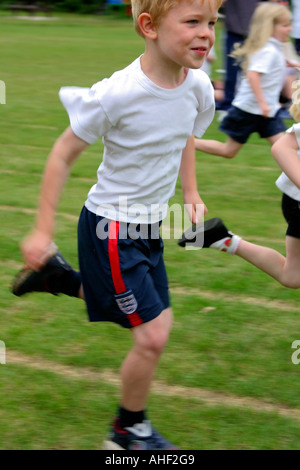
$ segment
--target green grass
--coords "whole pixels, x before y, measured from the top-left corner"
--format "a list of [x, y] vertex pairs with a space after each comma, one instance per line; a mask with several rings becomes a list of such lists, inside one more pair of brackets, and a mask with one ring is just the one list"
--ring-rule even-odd
[[[7, 365], [0, 365], [1, 418], [0, 449], [100, 449], [118, 401], [119, 390], [112, 380], [102, 378], [105, 373], [116, 374], [131, 343], [130, 334], [114, 324], [88, 324], [84, 304], [74, 299], [37, 294], [18, 299], [8, 291], [11, 280], [23, 262], [17, 245], [33, 226], [41, 177], [48, 153], [55, 140], [68, 124], [68, 118], [58, 99], [58, 89], [64, 85], [88, 86], [132, 62], [143, 50], [143, 42], [134, 32], [130, 21], [99, 17], [61, 15], [58, 19], [43, 22], [13, 19], [3, 12], [0, 16], [1, 60], [1, 80], [5, 81], [7, 90], [6, 105], [0, 105], [1, 147], [0, 169], [1, 173], [0, 199], [1, 221], [0, 269], [1, 289], [0, 340], [5, 341], [7, 350]], [[165, 240], [165, 257], [170, 282], [175, 321], [170, 341], [162, 359], [149, 405], [150, 417], [158, 429], [183, 449], [299, 449], [300, 426], [299, 385], [299, 367], [291, 363], [291, 343], [298, 338], [298, 315], [299, 293], [284, 288], [240, 259], [212, 251], [187, 252], [178, 248], [175, 240]], [[251, 241], [267, 245], [284, 253], [285, 224], [280, 209], [280, 194], [275, 185], [279, 170], [272, 158], [268, 144], [253, 135], [236, 159], [229, 161], [197, 153], [197, 174], [200, 192], [209, 210], [209, 217], [221, 216], [232, 230]], [[94, 183], [102, 149], [101, 142], [88, 149], [74, 167], [59, 207], [56, 242], [69, 261], [77, 268], [76, 228], [77, 218], [90, 187]], [[224, 139], [215, 120], [205, 137]], [[171, 203], [183, 204], [179, 182]]]

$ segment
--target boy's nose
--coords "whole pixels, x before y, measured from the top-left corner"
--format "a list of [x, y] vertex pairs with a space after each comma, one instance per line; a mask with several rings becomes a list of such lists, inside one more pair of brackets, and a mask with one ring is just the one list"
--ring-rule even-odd
[[210, 35], [210, 31], [208, 26], [202, 26], [199, 28], [198, 35], [200, 37], [208, 37]]

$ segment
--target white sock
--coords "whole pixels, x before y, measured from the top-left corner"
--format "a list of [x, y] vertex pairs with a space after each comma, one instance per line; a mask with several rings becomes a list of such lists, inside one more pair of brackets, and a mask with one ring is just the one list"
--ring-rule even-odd
[[238, 236], [233, 234], [232, 237], [226, 237], [210, 245], [210, 248], [214, 248], [224, 252], [230, 253], [230, 254], [234, 255], [236, 252], [242, 239], [242, 238]]

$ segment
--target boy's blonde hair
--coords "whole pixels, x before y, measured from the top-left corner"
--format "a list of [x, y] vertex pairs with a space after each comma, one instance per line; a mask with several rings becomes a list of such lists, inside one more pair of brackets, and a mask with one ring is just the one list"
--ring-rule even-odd
[[244, 73], [247, 73], [250, 56], [255, 52], [263, 47], [273, 34], [274, 28], [276, 24], [280, 23], [286, 19], [289, 21], [291, 20], [291, 12], [286, 6], [276, 3], [265, 3], [257, 7], [253, 15], [250, 25], [249, 34], [245, 42], [242, 46], [238, 46], [231, 55], [231, 57], [235, 58], [240, 65]]
[[[161, 20], [168, 12], [172, 8], [179, 4], [183, 0], [131, 0], [132, 8], [132, 12], [134, 23], [135, 28], [138, 34], [143, 37], [143, 34], [140, 29], [138, 24], [138, 20], [139, 16], [143, 13], [148, 13], [150, 14], [155, 25], [158, 26]], [[198, 0], [202, 3], [207, 2], [211, 4], [218, 9], [219, 9], [222, 3], [222, 0]], [[192, 3], [196, 0], [186, 0]]]

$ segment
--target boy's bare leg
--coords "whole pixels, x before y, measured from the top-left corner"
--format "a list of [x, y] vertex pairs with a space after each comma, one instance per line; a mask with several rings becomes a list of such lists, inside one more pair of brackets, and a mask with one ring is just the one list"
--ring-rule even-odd
[[78, 298], [84, 300], [85, 300], [83, 288], [83, 287], [81, 284], [78, 294]]
[[[184, 233], [178, 242], [180, 246], [185, 246], [189, 244], [206, 248], [213, 248], [233, 255], [237, 255], [275, 279], [285, 287], [294, 288], [300, 288], [300, 239], [286, 235], [286, 257], [275, 250], [264, 246], [254, 244], [242, 239], [228, 230], [221, 219], [215, 218], [205, 221], [204, 223], [189, 229]], [[203, 237], [198, 237], [201, 233]]]
[[208, 154], [219, 156], [226, 158], [233, 158], [239, 151], [243, 145], [239, 143], [229, 137], [225, 143], [214, 140], [199, 139], [195, 138], [195, 148], [198, 150]]
[[122, 386], [121, 405], [119, 411], [119, 415], [114, 422], [107, 439], [104, 443], [104, 448], [108, 450], [148, 450], [152, 449], [159, 450], [170, 450], [178, 448], [168, 441], [153, 428], [145, 413], [150, 388], [157, 365], [168, 339], [172, 324], [173, 317], [171, 307], [162, 311], [160, 315], [153, 320], [133, 328], [132, 330], [134, 342], [133, 347], [127, 356], [123, 364], [121, 371]]
[[249, 262], [275, 279], [284, 286], [295, 289], [300, 287], [300, 239], [288, 236], [286, 238], [286, 258], [278, 252], [272, 249], [258, 245], [253, 244], [244, 240], [241, 241], [236, 252], [237, 255]]
[[134, 341], [134, 345], [123, 363], [121, 371], [122, 387], [122, 407], [131, 411], [139, 411], [145, 409], [151, 383], [158, 363], [161, 355], [168, 340], [169, 334], [171, 329], [173, 316], [171, 308], [168, 308], [153, 320], [138, 326], [132, 329]]
[[280, 133], [279, 133], [275, 135], [268, 138], [267, 137], [268, 142], [272, 145], [284, 135], [284, 133], [282, 132]]

